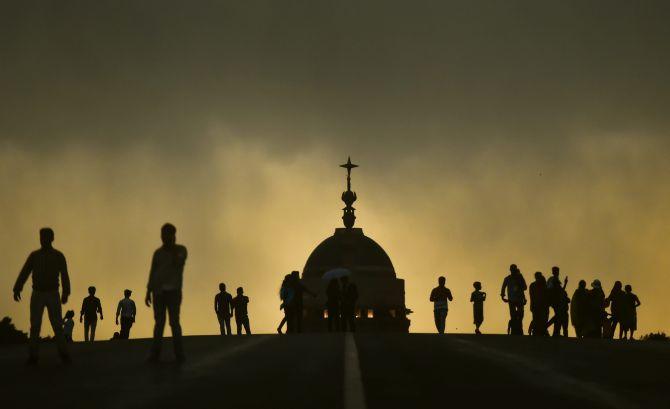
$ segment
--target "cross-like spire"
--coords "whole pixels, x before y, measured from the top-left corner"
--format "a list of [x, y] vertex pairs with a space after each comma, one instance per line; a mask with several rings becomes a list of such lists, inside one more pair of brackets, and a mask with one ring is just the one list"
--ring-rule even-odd
[[354, 213], [356, 209], [352, 207], [353, 203], [357, 200], [357, 196], [355, 192], [351, 191], [351, 170], [359, 166], [352, 163], [349, 156], [347, 163], [339, 166], [347, 169], [347, 190], [343, 192], [341, 198], [346, 206], [343, 210], [344, 212], [342, 217], [345, 227], [349, 229], [353, 227], [356, 217]]

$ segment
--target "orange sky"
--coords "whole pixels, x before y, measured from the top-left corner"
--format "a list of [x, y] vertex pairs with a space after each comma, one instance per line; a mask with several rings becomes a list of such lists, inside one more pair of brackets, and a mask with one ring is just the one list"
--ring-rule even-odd
[[[78, 311], [87, 286], [96, 284], [107, 318], [99, 328], [100, 338], [111, 338], [113, 311], [125, 288], [131, 288], [138, 303], [142, 299], [151, 253], [160, 245], [159, 227], [168, 220], [178, 226], [178, 240], [189, 248], [182, 317], [185, 334], [210, 334], [218, 329], [212, 305], [218, 282], [244, 287], [249, 298], [252, 331], [273, 332], [280, 317], [277, 291], [284, 273], [302, 268], [311, 250], [341, 224], [340, 194], [345, 188], [344, 170], [337, 167], [349, 154], [358, 165], [351, 182], [358, 193], [356, 224], [388, 251], [399, 277], [405, 279], [412, 332], [433, 331], [431, 304], [427, 299], [438, 275], [445, 275], [455, 297], [448, 320], [448, 331], [471, 331], [470, 284], [479, 279], [491, 297], [485, 306], [484, 332], [505, 332], [507, 308], [496, 295], [510, 262], [519, 264], [528, 282], [536, 269], [547, 273], [556, 264], [569, 276], [571, 294], [578, 280], [600, 278], [608, 292], [615, 279], [631, 284], [643, 303], [639, 310], [639, 332], [670, 330], [665, 291], [669, 287], [670, 165], [667, 160], [670, 98], [667, 20], [655, 4], [561, 2], [550, 6], [521, 1], [482, 5], [415, 1], [411, 7], [399, 3], [315, 2], [301, 8], [261, 1], [188, 6], [170, 3], [60, 5], [37, 11], [14, 5], [0, 16], [0, 25], [6, 32], [0, 71], [0, 229], [0, 285], [7, 293], [0, 301], [0, 315], [10, 315], [20, 329], [27, 330], [28, 298], [17, 304], [11, 300], [11, 287], [27, 254], [38, 246], [37, 230], [50, 225], [56, 232], [55, 246], [68, 256], [74, 291], [68, 307]], [[149, 336], [152, 318], [150, 310], [141, 306], [133, 336]], [[77, 325], [74, 338], [82, 339], [82, 327]]]

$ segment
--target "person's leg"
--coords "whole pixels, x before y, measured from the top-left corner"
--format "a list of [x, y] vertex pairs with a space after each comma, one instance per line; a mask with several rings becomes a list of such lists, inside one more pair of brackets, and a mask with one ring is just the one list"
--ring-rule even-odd
[[440, 324], [441, 319], [440, 318], [440, 314], [439, 310], [434, 310], [434, 316], [435, 326], [438, 333], [442, 333], [441, 327]]
[[242, 321], [241, 323], [242, 318], [236, 316], [235, 319], [237, 330], [237, 334], [238, 336], [241, 335], [242, 331]]
[[443, 333], [447, 332], [446, 331], [446, 319], [448, 314], [448, 310], [443, 310], [442, 315], [442, 322], [441, 322]]
[[169, 317], [169, 322], [172, 334], [174, 351], [175, 357], [181, 361], [184, 357], [182, 338], [182, 330], [180, 322], [181, 291], [170, 291], [167, 295], [167, 300], [166, 304]]
[[92, 343], [95, 339], [95, 335], [97, 324], [97, 316], [95, 319], [91, 320], [90, 325], [90, 340]]
[[249, 319], [248, 316], [243, 318], [243, 325], [246, 333], [247, 335], [251, 335]]
[[224, 336], [225, 334], [226, 336], [225, 327], [225, 323], [224, 319], [222, 315], [217, 315], [218, 323], [219, 321], [220, 331], [220, 335]]
[[84, 319], [84, 341], [87, 342], [89, 341], [89, 320], [85, 318]]
[[162, 347], [162, 341], [166, 319], [166, 306], [163, 293], [153, 293], [153, 306], [155, 323], [154, 328], [151, 355], [151, 359], [158, 359], [160, 355]]
[[45, 307], [44, 298], [41, 292], [37, 291], [33, 291], [30, 301], [30, 329], [29, 352], [29, 363], [37, 362], [39, 351], [40, 335], [43, 312]]
[[231, 318], [229, 317], [227, 317], [223, 320], [225, 320], [225, 325], [227, 333], [227, 335], [232, 335], [231, 324]]
[[48, 294], [48, 298], [46, 304], [47, 311], [54, 335], [60, 357], [63, 361], [68, 362], [70, 360], [66, 341], [63, 333], [62, 314], [62, 310], [59, 293], [55, 291]]

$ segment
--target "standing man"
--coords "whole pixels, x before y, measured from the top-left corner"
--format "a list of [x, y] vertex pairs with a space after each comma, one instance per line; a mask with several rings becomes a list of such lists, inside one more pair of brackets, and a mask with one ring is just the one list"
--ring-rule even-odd
[[179, 320], [180, 308], [182, 296], [183, 271], [187, 255], [186, 247], [176, 244], [176, 226], [166, 222], [161, 229], [162, 246], [155, 251], [153, 255], [145, 300], [145, 304], [149, 307], [153, 304], [155, 323], [152, 348], [148, 361], [152, 363], [159, 361], [162, 345], [162, 341], [167, 314], [169, 314], [169, 321], [173, 338], [174, 353], [178, 362], [183, 362], [185, 358], [182, 343], [182, 331]]
[[568, 329], [569, 317], [568, 310], [569, 299], [565, 289], [568, 282], [568, 277], [566, 276], [562, 284], [560, 280], [560, 271], [559, 267], [555, 266], [552, 269], [552, 275], [547, 281], [547, 287], [550, 304], [554, 312], [554, 315], [549, 322], [548, 325], [553, 325], [553, 331], [552, 336], [556, 337], [560, 336], [562, 329], [564, 336], [568, 336]]
[[116, 314], [116, 324], [119, 325], [119, 315], [121, 319], [120, 339], [128, 339], [131, 327], [135, 321], [136, 311], [136, 306], [133, 300], [129, 299], [132, 293], [128, 288], [124, 292], [124, 297], [118, 304]]
[[547, 326], [549, 311], [550, 299], [546, 281], [541, 272], [535, 272], [535, 281], [531, 283], [529, 288], [530, 304], [530, 308], [532, 315], [532, 320], [529, 332], [532, 332], [532, 335], [537, 336], [548, 336]]
[[453, 299], [451, 292], [448, 288], [445, 287], [446, 281], [445, 277], [441, 276], [438, 279], [438, 286], [431, 291], [430, 297], [430, 301], [434, 303], [434, 315], [435, 323], [438, 333], [444, 334], [446, 327], [446, 319], [448, 312], [448, 301], [452, 301]]
[[219, 322], [221, 335], [232, 335], [231, 328], [230, 319], [232, 315], [232, 295], [226, 292], [226, 285], [220, 282], [219, 287], [220, 292], [215, 296], [214, 303], [214, 309]]
[[243, 326], [247, 335], [251, 335], [248, 314], [248, 308], [249, 298], [245, 295], [242, 287], [237, 288], [237, 293], [236, 297], [232, 301], [232, 307], [234, 311], [235, 318], [237, 329], [237, 335], [241, 335]]
[[[13, 297], [18, 303], [21, 299], [21, 292], [26, 281], [32, 272], [32, 286], [33, 290], [30, 301], [30, 336], [28, 365], [37, 364], [42, 320], [44, 309], [47, 309], [48, 315], [54, 334], [59, 354], [62, 362], [67, 364], [71, 362], [62, 328], [62, 314], [61, 303], [66, 305], [70, 292], [70, 284], [65, 256], [59, 251], [53, 248], [54, 233], [51, 228], [43, 228], [39, 231], [41, 248], [31, 253], [28, 257], [19, 275], [13, 288]], [[62, 295], [59, 295], [59, 276], [62, 287]]]
[[317, 295], [311, 291], [301, 283], [299, 271], [291, 271], [291, 284], [293, 291], [293, 299], [291, 308], [293, 308], [293, 320], [288, 322], [288, 332], [301, 333], [302, 327], [302, 321], [304, 312], [303, 303], [303, 295], [305, 292], [314, 297]]
[[90, 341], [93, 342], [95, 338], [95, 333], [97, 325], [97, 315], [100, 314], [100, 320], [103, 320], [103, 314], [99, 298], [95, 297], [96, 289], [93, 285], [88, 288], [89, 296], [85, 297], [82, 304], [80, 315], [80, 324], [83, 318], [84, 326], [84, 337], [86, 342]]
[[355, 332], [356, 308], [358, 297], [358, 291], [356, 285], [353, 283], [349, 282], [349, 277], [344, 276], [340, 278], [341, 284], [341, 328], [343, 332], [347, 332], [347, 326], [351, 332]]
[[[524, 307], [526, 303], [525, 293], [527, 286], [524, 278], [516, 264], [510, 265], [510, 274], [504, 279], [500, 294], [503, 301], [508, 303], [510, 312], [510, 321], [508, 327], [511, 335], [523, 335], [523, 327]], [[507, 298], [505, 295], [507, 292]]]

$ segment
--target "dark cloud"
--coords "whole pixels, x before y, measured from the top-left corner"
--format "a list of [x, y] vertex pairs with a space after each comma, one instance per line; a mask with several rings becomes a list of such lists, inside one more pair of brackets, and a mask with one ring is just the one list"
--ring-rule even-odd
[[3, 6], [0, 81], [4, 107], [0, 112], [0, 137], [31, 150], [56, 148], [71, 143], [122, 149], [144, 141], [169, 151], [208, 147], [212, 142], [207, 132], [214, 124], [225, 126], [233, 136], [272, 144], [277, 152], [299, 152], [308, 146], [321, 145], [367, 150], [385, 140], [381, 155], [393, 155], [427, 147], [475, 151], [497, 139], [542, 151], [561, 148], [563, 136], [578, 128], [666, 131], [670, 87], [665, 77], [670, 69], [668, 7], [665, 2], [571, 1], [550, 5], [529, 1], [493, 2], [295, 2], [291, 1], [189, 2], [102, 2], [42, 2], [31, 7], [18, 2]]

